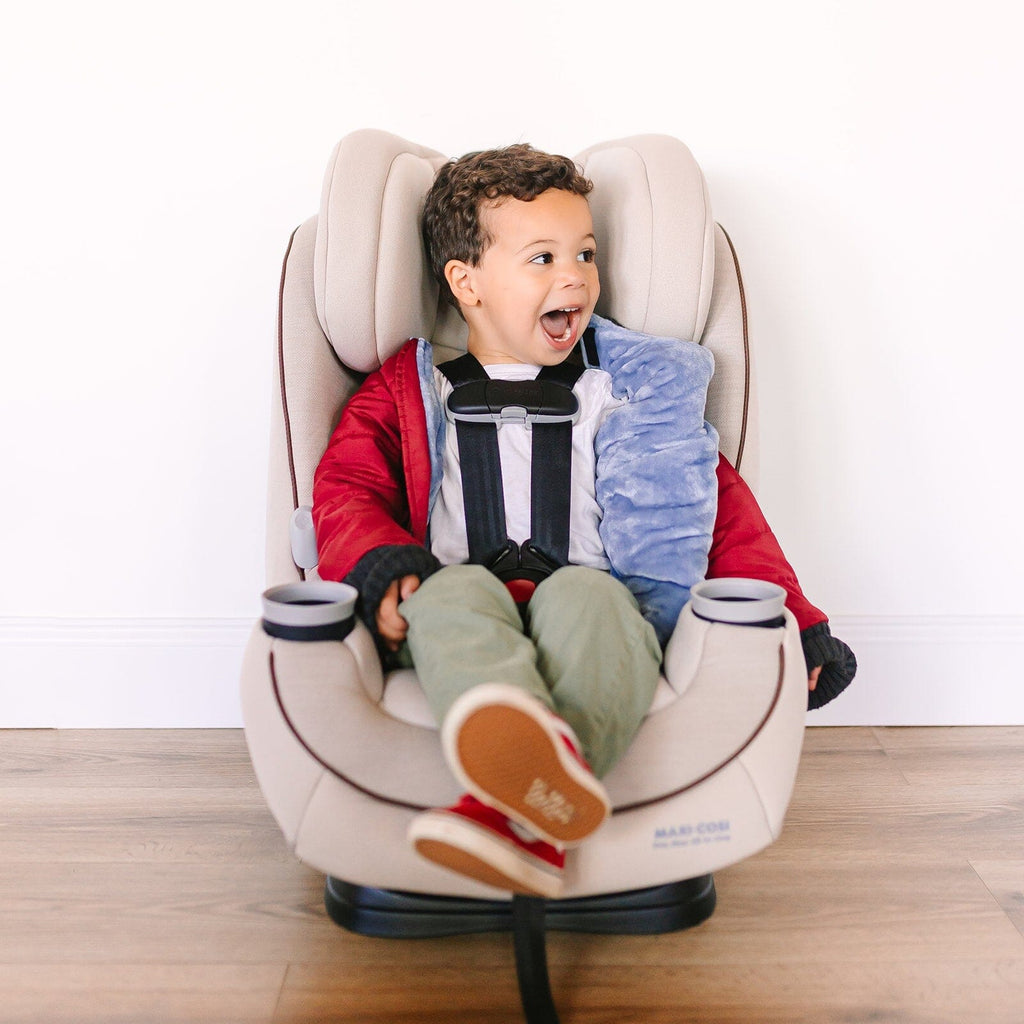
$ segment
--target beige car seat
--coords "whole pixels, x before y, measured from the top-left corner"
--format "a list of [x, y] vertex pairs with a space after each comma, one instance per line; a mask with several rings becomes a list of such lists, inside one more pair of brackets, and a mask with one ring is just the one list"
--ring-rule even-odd
[[[785, 627], [756, 628], [706, 621], [686, 606], [668, 646], [658, 695], [628, 753], [604, 780], [615, 809], [605, 827], [567, 857], [564, 899], [548, 902], [510, 895], [448, 873], [416, 856], [404, 837], [411, 818], [424, 808], [450, 806], [461, 793], [442, 757], [438, 733], [413, 670], [384, 674], [372, 638], [359, 622], [343, 640], [296, 641], [270, 636], [257, 624], [247, 648], [241, 683], [246, 736], [261, 791], [297, 857], [327, 875], [326, 906], [336, 922], [367, 935], [437, 935], [515, 927], [523, 1003], [529, 1021], [554, 1021], [543, 946], [545, 927], [618, 932], [657, 932], [696, 924], [713, 912], [713, 872], [760, 850], [778, 837], [796, 776], [807, 701], [806, 672], [797, 625], [787, 611]], [[465, 350], [465, 325], [439, 297], [426, 265], [418, 224], [423, 197], [446, 156], [385, 133], [362, 130], [340, 141], [325, 175], [320, 212], [295, 230], [285, 258], [281, 283], [268, 516], [268, 586], [318, 580], [309, 512], [314, 471], [345, 402], [363, 378], [411, 337], [432, 338], [439, 361]], [[730, 240], [713, 221], [704, 177], [686, 146], [670, 137], [647, 135], [598, 144], [576, 158], [595, 185], [590, 199], [601, 252], [601, 314], [636, 330], [698, 341], [713, 352], [716, 363], [706, 415], [719, 432], [721, 449], [751, 485], [756, 483], [755, 400], [741, 278]]]

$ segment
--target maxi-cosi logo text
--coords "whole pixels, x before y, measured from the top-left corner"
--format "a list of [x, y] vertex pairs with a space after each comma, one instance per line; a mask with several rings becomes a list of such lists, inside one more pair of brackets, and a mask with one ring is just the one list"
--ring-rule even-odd
[[699, 845], [727, 841], [731, 838], [729, 820], [713, 820], [694, 823], [682, 823], [654, 829], [653, 845], [655, 849]]

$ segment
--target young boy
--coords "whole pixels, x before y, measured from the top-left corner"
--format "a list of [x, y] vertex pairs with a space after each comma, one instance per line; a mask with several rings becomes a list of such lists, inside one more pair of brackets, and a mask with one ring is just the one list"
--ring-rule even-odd
[[[463, 440], [450, 397], [462, 382], [451, 365], [433, 368], [428, 343], [413, 340], [368, 379], [348, 404], [316, 474], [313, 499], [322, 577], [348, 580], [360, 590], [362, 615], [388, 653], [409, 653], [440, 726], [444, 754], [467, 794], [453, 807], [422, 813], [408, 833], [419, 854], [447, 868], [507, 890], [556, 897], [560, 892], [565, 850], [597, 830], [610, 810], [600, 779], [622, 755], [650, 707], [666, 640], [691, 586], [704, 576], [755, 576], [784, 585], [804, 638], [811, 687], [834, 697], [853, 677], [852, 653], [829, 635], [826, 616], [808, 603], [746, 486], [717, 451], [717, 439], [702, 417], [711, 357], [697, 345], [639, 336], [593, 316], [600, 290], [587, 181], [571, 161], [521, 145], [464, 156], [441, 169], [426, 201], [422, 229], [433, 272], [469, 326], [468, 348], [475, 375], [526, 383], [561, 373], [589, 324], [603, 367], [579, 368], [561, 383], [576, 397], [571, 442], [567, 551], [542, 553], [551, 572], [538, 582], [504, 584], [474, 553], [475, 518], [466, 514]], [[531, 495], [535, 452], [530, 425], [503, 421], [497, 435], [502, 495], [497, 516], [517, 555], [537, 533]], [[663, 434], [648, 486], [631, 484], [652, 435], [667, 422], [678, 443]], [[696, 414], [667, 421], [658, 402], [674, 402], [677, 392]], [[645, 525], [647, 499], [659, 529]]]

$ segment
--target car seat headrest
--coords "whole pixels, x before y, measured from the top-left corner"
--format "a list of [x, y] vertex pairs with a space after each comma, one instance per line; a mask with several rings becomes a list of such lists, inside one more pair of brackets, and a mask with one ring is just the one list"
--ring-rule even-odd
[[314, 295], [320, 324], [344, 364], [364, 373], [376, 368], [409, 337], [430, 336], [435, 325], [438, 296], [424, 254], [419, 225], [423, 199], [445, 157], [439, 153], [383, 132], [368, 129], [345, 136], [335, 148], [325, 174], [314, 254]]
[[[442, 154], [381, 131], [366, 130], [348, 135], [337, 144], [326, 171], [317, 226], [314, 262], [314, 295], [319, 322], [343, 363], [360, 372], [372, 372], [410, 337], [427, 337], [446, 350], [463, 351], [466, 343], [466, 325], [448, 303], [441, 301], [429, 269], [419, 227], [423, 202], [438, 169], [449, 159]], [[603, 143], [588, 149], [576, 159], [595, 186], [590, 198], [598, 245], [602, 292], [597, 311], [631, 328], [649, 333], [699, 340], [707, 318], [714, 273], [714, 228], [704, 177], [686, 146], [669, 136], [644, 135]]]
[[707, 320], [714, 278], [714, 223], [704, 176], [688, 148], [677, 139], [662, 135], [641, 135], [599, 144], [576, 156], [577, 161], [595, 185], [590, 200], [597, 241], [602, 292], [597, 312], [631, 329], [654, 335], [700, 341]]

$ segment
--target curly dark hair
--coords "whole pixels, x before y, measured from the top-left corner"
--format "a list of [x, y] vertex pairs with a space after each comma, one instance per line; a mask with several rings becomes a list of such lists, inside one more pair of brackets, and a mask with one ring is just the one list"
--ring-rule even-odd
[[541, 152], [526, 144], [516, 144], [507, 147], [470, 153], [442, 166], [426, 198], [422, 222], [423, 239], [432, 272], [446, 300], [458, 309], [458, 304], [445, 279], [445, 266], [453, 259], [475, 266], [492, 241], [482, 223], [480, 213], [483, 204], [507, 198], [530, 201], [549, 189], [559, 189], [586, 197], [594, 187], [570, 158]]

